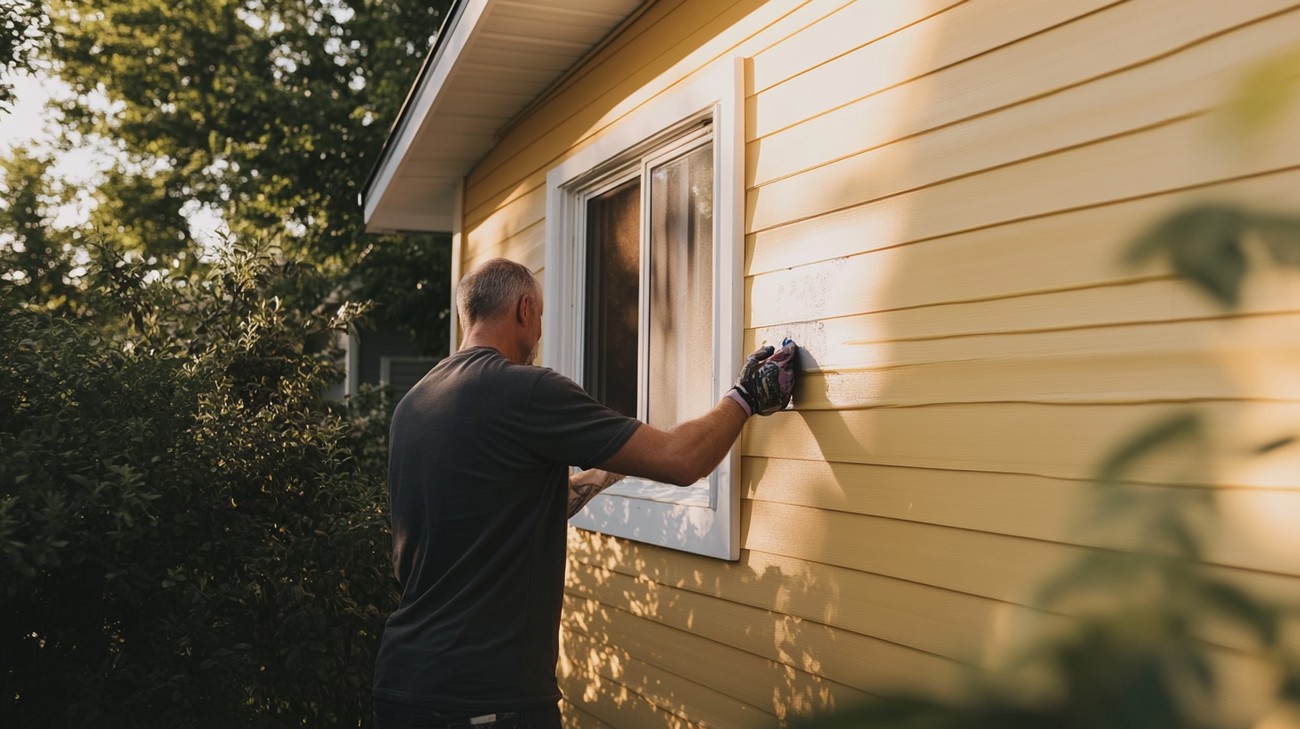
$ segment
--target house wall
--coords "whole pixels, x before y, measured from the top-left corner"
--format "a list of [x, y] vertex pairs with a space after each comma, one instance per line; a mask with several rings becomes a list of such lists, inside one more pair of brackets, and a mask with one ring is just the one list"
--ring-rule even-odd
[[[1215, 107], [1240, 87], [1243, 71], [1300, 39], [1300, 8], [1281, 0], [917, 0], [913, 2], [659, 2], [511, 128], [465, 183], [462, 271], [501, 254], [543, 271], [545, 174], [575, 148], [685, 77], [739, 55], [746, 63], [746, 345], [793, 335], [805, 349], [795, 411], [751, 421], [743, 437], [742, 558], [733, 564], [572, 529], [560, 673], [571, 727], [761, 726], [903, 688], [956, 698], [969, 671], [996, 666], [1032, 628], [1062, 620], [1042, 609], [1039, 585], [1091, 551], [1142, 548], [1144, 536], [1123, 520], [1089, 521], [1096, 465], [1142, 428], [1189, 407], [1204, 412], [1212, 446], [1159, 452], [1120, 490], [1136, 497], [1215, 498], [1218, 518], [1204, 546], [1207, 569], [1264, 595], [1300, 601], [1298, 448], [1243, 455], [1300, 424], [1300, 284], [1289, 274], [1252, 272], [1241, 309], [1228, 313], [1159, 265], [1131, 266], [1124, 259], [1137, 232], [1182, 205], [1202, 199], [1300, 210], [1300, 110], [1293, 104], [1282, 123], [1245, 140]], [[1246, 715], [1271, 685], [1249, 637], [1211, 626], [1204, 637], [1223, 667], [1229, 719]]]
[[[360, 331], [357, 336], [360, 352], [356, 359], [358, 367], [358, 382], [375, 385], [382, 383], [388, 385], [392, 391], [392, 402], [397, 403], [415, 383], [437, 363], [439, 358], [428, 356], [405, 335], [398, 331], [380, 326]], [[384, 377], [384, 359], [390, 359], [388, 378]]]

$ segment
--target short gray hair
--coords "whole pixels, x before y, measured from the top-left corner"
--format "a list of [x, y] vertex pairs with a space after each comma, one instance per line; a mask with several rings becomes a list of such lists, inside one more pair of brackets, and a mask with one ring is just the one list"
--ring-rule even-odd
[[508, 311], [522, 296], [529, 295], [537, 298], [540, 290], [537, 280], [527, 267], [504, 258], [494, 258], [482, 264], [459, 282], [457, 293], [458, 314], [464, 326], [496, 317]]

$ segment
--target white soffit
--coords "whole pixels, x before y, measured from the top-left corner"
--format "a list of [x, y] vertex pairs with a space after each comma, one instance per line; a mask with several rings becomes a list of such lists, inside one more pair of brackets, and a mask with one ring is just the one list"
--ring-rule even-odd
[[451, 232], [456, 184], [495, 146], [498, 132], [584, 58], [644, 4], [646, 0], [463, 0], [456, 2], [387, 139], [361, 195], [367, 232], [422, 231]]

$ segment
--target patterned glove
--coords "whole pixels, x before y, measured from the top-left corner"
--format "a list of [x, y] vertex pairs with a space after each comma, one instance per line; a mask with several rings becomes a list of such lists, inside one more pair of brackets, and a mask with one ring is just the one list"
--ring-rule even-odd
[[795, 377], [795, 357], [799, 347], [788, 337], [779, 349], [766, 345], [750, 355], [743, 366], [735, 386], [727, 395], [741, 404], [749, 414], [769, 415], [787, 407], [792, 395]]

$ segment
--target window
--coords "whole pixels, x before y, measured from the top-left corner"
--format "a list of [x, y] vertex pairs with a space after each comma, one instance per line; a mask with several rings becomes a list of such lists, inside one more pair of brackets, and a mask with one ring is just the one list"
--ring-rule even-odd
[[[544, 363], [574, 378], [598, 399], [618, 411], [664, 429], [707, 412], [730, 386], [740, 358], [741, 162], [738, 61], [695, 78], [643, 105], [549, 173], [545, 284], [547, 300], [543, 345]], [[734, 451], [713, 474], [686, 488], [629, 478], [593, 501], [573, 522], [580, 527], [723, 558], [738, 558], [737, 498], [733, 484], [739, 464]]]
[[[709, 124], [640, 162], [630, 175], [581, 200], [579, 214], [585, 219], [584, 354], [582, 383], [593, 396], [620, 412], [664, 429], [704, 413], [712, 404], [708, 377], [693, 376], [702, 366], [707, 373], [712, 361], [713, 148]], [[644, 383], [627, 375], [645, 371]]]

